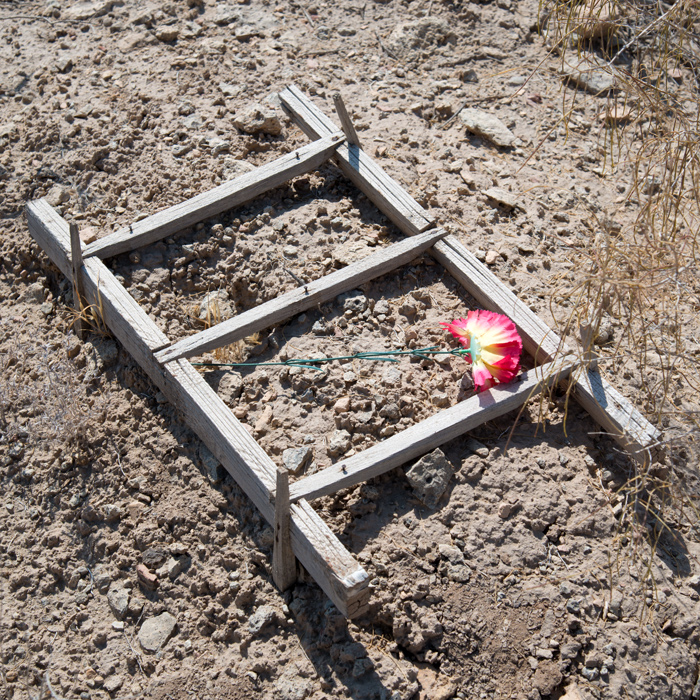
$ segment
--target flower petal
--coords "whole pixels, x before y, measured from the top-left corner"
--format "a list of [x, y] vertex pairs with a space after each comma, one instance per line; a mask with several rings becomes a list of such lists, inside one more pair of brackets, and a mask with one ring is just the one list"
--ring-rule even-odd
[[454, 320], [452, 323], [441, 323], [441, 325], [445, 327], [465, 348], [469, 348], [470, 344], [471, 336], [470, 332], [467, 330], [468, 320], [464, 318]]

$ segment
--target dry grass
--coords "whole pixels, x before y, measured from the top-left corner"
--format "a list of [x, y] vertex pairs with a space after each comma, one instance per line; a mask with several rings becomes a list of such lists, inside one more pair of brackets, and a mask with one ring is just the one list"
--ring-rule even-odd
[[[260, 344], [260, 334], [256, 333], [246, 338], [216, 349], [212, 352], [216, 362], [227, 363], [236, 363], [245, 362], [249, 356], [248, 347]], [[206, 329], [219, 324], [224, 320], [218, 300], [215, 296], [209, 294], [205, 297], [206, 303], [206, 312], [204, 318], [200, 318], [200, 304], [196, 304], [188, 310], [188, 315], [194, 324], [202, 326]]]
[[90, 406], [85, 394], [85, 387], [74, 364], [62, 353], [55, 353], [56, 348], [46, 345], [33, 345], [28, 342], [15, 339], [0, 354], [0, 435], [2, 442], [10, 443], [19, 438], [30, 436], [33, 441], [54, 440], [77, 443], [85, 437], [94, 418], [95, 405]]
[[588, 57], [615, 82], [607, 97], [588, 95], [577, 89], [562, 88], [562, 123], [565, 127], [582, 100], [593, 101], [604, 125], [597, 148], [604, 160], [598, 173], [624, 192], [615, 210], [585, 212], [591, 234], [581, 245], [571, 247], [572, 272], [563, 275], [551, 298], [554, 307], [571, 309], [564, 331], [581, 335], [583, 353], [599, 357], [602, 370], [622, 375], [636, 385], [638, 405], [651, 420], [664, 430], [662, 463], [645, 470], [630, 468], [628, 483], [618, 492], [623, 506], [620, 544], [650, 566], [651, 557], [641, 555], [640, 538], [656, 552], [663, 534], [697, 533], [699, 411], [697, 370], [700, 363], [700, 276], [698, 266], [700, 238], [700, 10], [697, 0], [678, 0], [674, 5], [638, 0], [592, 0], [578, 2], [570, 1], [542, 4], [540, 24], [553, 54], [563, 67]]

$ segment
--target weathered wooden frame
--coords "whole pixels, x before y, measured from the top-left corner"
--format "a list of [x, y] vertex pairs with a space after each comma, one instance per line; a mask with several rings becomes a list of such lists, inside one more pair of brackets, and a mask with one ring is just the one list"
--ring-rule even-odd
[[[295, 556], [344, 615], [355, 618], [366, 610], [370, 592], [367, 574], [308, 503], [315, 498], [364, 481], [422, 455], [486, 421], [517, 408], [546, 387], [569, 378], [577, 400], [636, 460], [647, 462], [660, 433], [594, 369], [582, 367], [564, 342], [453, 237], [435, 225], [432, 217], [361, 148], [341, 99], [335, 101], [345, 134], [293, 85], [279, 93], [283, 108], [313, 142], [255, 170], [107, 236], [82, 249], [74, 228], [43, 199], [29, 203], [26, 212], [30, 233], [85, 300], [101, 310], [105, 324], [172, 403], [181, 410], [189, 424], [275, 529], [273, 577], [282, 590], [295, 582]], [[284, 470], [279, 469], [185, 357], [224, 345], [287, 319], [303, 310], [404, 264], [428, 250], [482, 306], [511, 316], [521, 333], [526, 351], [540, 364], [515, 382], [494, 388], [436, 414], [365, 451], [291, 485]], [[315, 169], [330, 158], [410, 238], [389, 248], [182, 341], [172, 344], [101, 260], [107, 257], [146, 245], [249, 200], [301, 174]]]

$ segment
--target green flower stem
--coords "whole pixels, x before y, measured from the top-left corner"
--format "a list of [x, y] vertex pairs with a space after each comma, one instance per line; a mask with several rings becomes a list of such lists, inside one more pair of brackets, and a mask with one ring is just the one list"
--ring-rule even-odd
[[439, 350], [437, 345], [425, 348], [405, 350], [387, 351], [375, 351], [361, 352], [349, 355], [327, 358], [288, 359], [284, 361], [254, 362], [209, 363], [195, 362], [192, 366], [205, 367], [250, 367], [273, 366], [301, 367], [318, 371], [323, 371], [315, 365], [345, 360], [364, 360], [375, 361], [398, 362], [397, 356], [407, 356], [425, 359], [433, 359], [439, 355], [450, 355], [458, 357], [462, 357], [473, 354], [469, 349], [459, 348], [448, 350]]

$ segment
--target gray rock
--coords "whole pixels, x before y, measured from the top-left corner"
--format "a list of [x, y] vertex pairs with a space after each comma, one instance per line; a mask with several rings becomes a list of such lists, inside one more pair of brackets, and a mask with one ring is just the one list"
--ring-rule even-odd
[[234, 158], [231, 156], [227, 156], [223, 158], [222, 178], [225, 180], [230, 180], [252, 171], [254, 170], [254, 166], [246, 161]]
[[388, 315], [390, 314], [390, 307], [387, 301], [382, 299], [382, 300], [377, 301], [374, 307], [373, 311], [376, 316], [381, 314]]
[[407, 479], [413, 488], [416, 495], [425, 505], [432, 509], [436, 507], [439, 500], [446, 489], [454, 471], [441, 449], [437, 449], [414, 464], [406, 473]]
[[438, 548], [441, 556], [445, 561], [441, 567], [441, 572], [453, 581], [460, 583], [464, 583], [468, 582], [471, 576], [471, 571], [466, 564], [464, 556], [461, 550], [456, 546], [445, 544], [440, 544]]
[[428, 50], [436, 46], [455, 41], [456, 37], [449, 24], [446, 20], [433, 17], [424, 17], [417, 20], [399, 24], [391, 32], [386, 42], [387, 49], [398, 58], [407, 58], [419, 51]]
[[35, 304], [40, 304], [44, 302], [45, 298], [45, 289], [41, 282], [36, 282], [29, 285], [24, 289], [19, 298], [20, 301]]
[[344, 312], [349, 310], [355, 313], [361, 313], [366, 309], [368, 304], [366, 296], [360, 290], [354, 290], [338, 296], [337, 301], [343, 306]]
[[571, 642], [569, 643], [565, 643], [560, 646], [560, 655], [562, 659], [574, 659], [578, 654], [581, 650], [582, 646], [579, 642]]
[[164, 612], [159, 615], [145, 621], [141, 627], [138, 634], [138, 638], [142, 648], [148, 652], [154, 653], [158, 651], [163, 647], [174, 632], [177, 622], [176, 618], [168, 612]]
[[155, 548], [147, 548], [142, 555], [142, 563], [149, 568], [154, 569], [162, 565], [166, 560], [168, 556], [166, 550]]
[[233, 371], [227, 371], [222, 376], [216, 388], [219, 396], [226, 404], [229, 404], [240, 396], [242, 392], [243, 384], [241, 375], [237, 372]]
[[208, 479], [213, 484], [217, 484], [224, 478], [225, 470], [218, 460], [204, 444], [200, 444], [199, 449], [199, 457]]
[[400, 370], [399, 370], [394, 367], [389, 367], [384, 370], [382, 377], [382, 385], [387, 386], [397, 387], [401, 385], [402, 374]]
[[115, 617], [119, 620], [123, 620], [128, 608], [130, 592], [121, 586], [113, 585], [109, 590], [107, 594], [108, 603]]
[[313, 451], [311, 447], [305, 446], [306, 447], [290, 448], [283, 451], [283, 462], [286, 469], [293, 474], [298, 474], [309, 464], [313, 457]]
[[459, 114], [459, 118], [465, 125], [468, 131], [488, 140], [500, 147], [508, 148], [517, 145], [518, 139], [499, 119], [489, 113], [479, 109], [473, 108], [465, 108]]
[[606, 95], [613, 89], [615, 82], [611, 71], [604, 69], [595, 57], [583, 55], [578, 58], [574, 52], [571, 59], [565, 59], [560, 70], [562, 77], [590, 93], [596, 95]]
[[235, 115], [233, 122], [235, 127], [248, 134], [264, 133], [277, 136], [281, 134], [282, 130], [282, 126], [276, 112], [271, 107], [257, 103], [249, 106]]
[[232, 24], [240, 19], [237, 9], [228, 5], [218, 5], [216, 9], [216, 13], [214, 17], [214, 23], [220, 26]]
[[493, 187], [482, 192], [488, 198], [508, 209], [512, 209], [521, 208], [516, 196], [509, 192], [500, 188]]
[[124, 677], [117, 675], [110, 675], [105, 681], [102, 688], [111, 694], [115, 692], [121, 688], [124, 682]]
[[348, 451], [351, 445], [351, 434], [345, 430], [336, 430], [333, 434], [329, 442], [328, 449], [328, 454], [332, 457], [341, 455]]
[[100, 568], [96, 568], [93, 577], [95, 586], [99, 592], [104, 594], [109, 588], [112, 581], [112, 577], [109, 572]]
[[238, 97], [244, 89], [242, 84], [233, 84], [221, 82], [218, 86], [222, 93], [227, 97]]
[[270, 605], [261, 605], [250, 617], [248, 623], [249, 630], [252, 634], [256, 634], [260, 632], [266, 627], [276, 622], [279, 617], [279, 613], [276, 608]]
[[92, 2], [67, 3], [67, 7], [61, 11], [61, 18], [65, 20], [76, 21], [80, 21], [102, 16], [108, 13], [112, 8], [115, 3], [114, 0], [96, 0]]
[[166, 573], [171, 580], [175, 580], [182, 572], [188, 569], [191, 564], [191, 558], [188, 556], [182, 556], [180, 557], [170, 557], [165, 565]]
[[121, 519], [122, 515], [122, 509], [117, 505], [113, 503], [106, 503], [102, 508], [102, 516], [106, 523], [116, 523]]
[[198, 318], [203, 321], [209, 321], [210, 325], [226, 320], [232, 317], [234, 313], [228, 294], [225, 290], [217, 290], [207, 294], [200, 304], [198, 312]]

